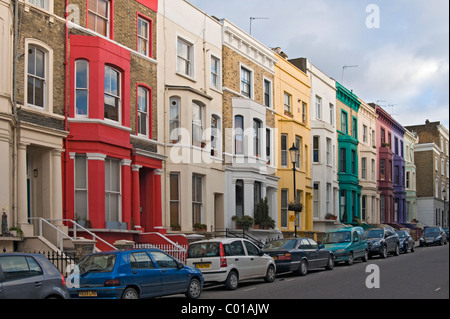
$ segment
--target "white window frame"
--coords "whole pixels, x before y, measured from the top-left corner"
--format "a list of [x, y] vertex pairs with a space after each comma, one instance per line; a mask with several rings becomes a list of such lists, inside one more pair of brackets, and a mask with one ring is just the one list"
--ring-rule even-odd
[[[194, 46], [193, 42], [186, 39], [185, 37], [177, 36], [176, 43], [176, 70], [177, 74], [187, 77], [191, 78], [195, 78], [194, 50]], [[187, 46], [187, 57], [179, 55], [179, 48], [180, 44]], [[184, 62], [184, 66], [189, 69], [181, 69], [180, 61]]]
[[[205, 128], [205, 105], [201, 103], [198, 101], [192, 101], [192, 145], [195, 146], [201, 147], [201, 144], [206, 141], [204, 141], [204, 136], [203, 136]], [[194, 116], [194, 106], [197, 106], [199, 111], [198, 116], [199, 114], [199, 119], [195, 119]], [[194, 133], [195, 129], [199, 129], [198, 136]]]
[[285, 91], [284, 92], [284, 112], [288, 112], [288, 113], [292, 114], [292, 95]]
[[[263, 77], [263, 100], [263, 105], [270, 109], [273, 109], [273, 82], [269, 79], [265, 77]], [[269, 89], [268, 96], [269, 102], [268, 100], [269, 105], [266, 105], [266, 100], [265, 102], [266, 94], [266, 83], [270, 84], [269, 85]]]
[[[177, 96], [173, 96], [169, 98], [169, 135], [168, 133], [170, 143], [176, 143], [180, 141], [180, 129], [181, 121], [180, 116], [181, 98]], [[176, 110], [176, 117], [172, 119], [172, 110]], [[172, 131], [171, 128], [174, 123], [176, 126]]]
[[[150, 45], [151, 37], [151, 29], [150, 31], [151, 22], [147, 19], [140, 15], [138, 15], [138, 19], [137, 24], [138, 27], [137, 32], [137, 51], [141, 54], [146, 55], [144, 56], [150, 57], [150, 49], [151, 43]], [[144, 36], [140, 34], [139, 24], [140, 22], [141, 21], [147, 25], [146, 29], [147, 33], [147, 37]], [[146, 44], [145, 48], [141, 45], [142, 43]]]
[[[251, 68], [240, 62], [239, 67], [239, 91], [242, 96], [252, 99], [254, 99], [254, 70]], [[244, 70], [249, 73], [249, 84], [248, 82], [249, 90], [249, 96], [243, 93], [242, 88], [243, 81], [242, 80], [242, 71]]]
[[[89, 186], [88, 161], [87, 156], [84, 154], [75, 154], [74, 161], [74, 211], [76, 220], [79, 217], [88, 220], [89, 218], [89, 189], [88, 184]], [[85, 188], [78, 188], [77, 185], [77, 177], [78, 175], [76, 161], [79, 160], [84, 160], [85, 164], [85, 181], [86, 183]], [[86, 193], [86, 216], [80, 216], [77, 212], [77, 193], [81, 192]]]
[[[210, 65], [211, 69], [210, 72], [211, 76], [210, 83], [212, 89], [221, 90], [222, 86], [221, 79], [221, 73], [222, 75], [221, 66], [222, 66], [221, 59], [213, 55], [211, 55], [211, 60], [210, 58], [211, 63]], [[214, 73], [213, 62], [216, 66], [216, 69]], [[214, 81], [216, 82], [214, 85]]]
[[[222, 128], [222, 120], [219, 114], [213, 114], [215, 113], [211, 114], [211, 126], [210, 124], [211, 130], [211, 156], [216, 157], [221, 157], [222, 143], [222, 134], [221, 136]], [[213, 119], [215, 120], [216, 126], [217, 127], [213, 127]], [[214, 141], [213, 139], [214, 136]]]
[[106, 74], [107, 68], [108, 68], [118, 73], [118, 81], [117, 86], [118, 92], [119, 94], [117, 95], [112, 92], [108, 92], [106, 91], [107, 87], [104, 87], [104, 91], [103, 94], [104, 96], [103, 101], [106, 95], [113, 98], [118, 100], [118, 117], [117, 121], [113, 119], [105, 118], [106, 121], [110, 121], [116, 123], [122, 123], [122, 77], [123, 75], [121, 71], [114, 67], [109, 65], [105, 65], [104, 70], [104, 75], [106, 78]]
[[[122, 164], [120, 160], [115, 158], [107, 157], [105, 159], [105, 201], [107, 200], [107, 196], [113, 195], [117, 195], [118, 197], [118, 203], [117, 214], [118, 214], [117, 218], [117, 222], [121, 222], [122, 220]], [[108, 162], [110, 163], [114, 161], [118, 164], [118, 175], [119, 191], [117, 191], [111, 190], [111, 164], [109, 172], [106, 171], [106, 163]], [[113, 219], [111, 219], [111, 211], [107, 212], [106, 209], [106, 205], [105, 208], [105, 221], [116, 221]], [[106, 185], [106, 174], [109, 174], [110, 185]], [[109, 218], [108, 220], [106, 217], [107, 215]], [[108, 200], [110, 200], [110, 197], [108, 197]]]
[[316, 113], [315, 115], [317, 119], [322, 119], [322, 98], [320, 96], [316, 95], [315, 98], [316, 109]]
[[[80, 118], [88, 118], [89, 116], [89, 92], [90, 72], [90, 64], [88, 60], [83, 59], [79, 59], [75, 61], [75, 73], [74, 71], [75, 80], [74, 84], [75, 88], [74, 96], [75, 112], [75, 117]], [[77, 67], [79, 63], [83, 62], [81, 63], [87, 63], [87, 87], [85, 88], [78, 88], [77, 85]], [[87, 94], [87, 113], [85, 114], [78, 114], [77, 109], [77, 95], [78, 91], [85, 91]]]
[[[25, 43], [24, 71], [24, 106], [37, 111], [52, 113], [53, 111], [53, 49], [43, 42], [39, 40], [29, 38], [25, 38]], [[45, 52], [45, 78], [44, 101], [44, 107], [36, 106], [28, 103], [28, 54], [30, 45], [31, 46], [37, 47]]]
[[[108, 3], [107, 4], [107, 15], [106, 17], [101, 15], [97, 12], [93, 11], [89, 8], [89, 3], [86, 3], [87, 9], [87, 16], [88, 14], [87, 21], [87, 29], [91, 30], [96, 33], [100, 35], [105, 37], [110, 38], [110, 34], [111, 16], [111, 0], [103, 0]], [[106, 21], [106, 35], [100, 34], [102, 33], [97, 32], [97, 17]], [[89, 26], [89, 13], [92, 13], [95, 17], [95, 25], [94, 29], [90, 29]], [[93, 0], [89, 0], [89, 1], [93, 1]], [[99, 1], [97, 0], [95, 0], [95, 1]]]
[[[137, 89], [138, 90], [137, 95], [137, 126], [136, 130], [138, 134], [138, 136], [149, 137], [150, 127], [149, 117], [150, 107], [150, 92], [146, 87], [142, 86], [138, 86]], [[140, 98], [140, 93], [141, 89], [145, 94], [146, 112], [141, 111], [139, 106], [141, 105], [139, 104]], [[144, 133], [141, 132], [141, 117], [145, 115], [146, 128], [146, 132]]]

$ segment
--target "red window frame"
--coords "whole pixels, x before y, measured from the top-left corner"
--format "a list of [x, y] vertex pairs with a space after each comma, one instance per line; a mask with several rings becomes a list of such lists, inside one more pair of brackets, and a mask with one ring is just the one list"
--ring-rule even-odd
[[139, 18], [140, 18], [147, 21], [149, 25], [149, 40], [148, 38], [149, 44], [148, 57], [153, 58], [153, 19], [139, 12], [137, 12], [136, 17], [136, 50], [138, 53], [138, 46], [139, 38], [138, 34], [139, 26], [138, 28], [139, 22]]

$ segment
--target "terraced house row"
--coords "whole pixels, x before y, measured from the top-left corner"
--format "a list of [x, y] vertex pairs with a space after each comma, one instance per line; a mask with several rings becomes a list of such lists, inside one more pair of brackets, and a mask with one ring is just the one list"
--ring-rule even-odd
[[[88, 237], [87, 229], [106, 242], [97, 240], [97, 247], [104, 249], [119, 239], [145, 243], [182, 241], [186, 234], [236, 228], [249, 216], [269, 230], [250, 229], [255, 237], [275, 238], [292, 231], [323, 231], [335, 227], [337, 222], [408, 223], [415, 219], [430, 224], [448, 225], [445, 203], [449, 182], [448, 130], [438, 122], [404, 128], [379, 105], [365, 102], [353, 92], [324, 73], [307, 58], [290, 59], [281, 48], [269, 48], [228, 20], [209, 16], [184, 0], [0, 0], [0, 58], [2, 62], [0, 85], [0, 180], [0, 204], [8, 218], [8, 225], [21, 230], [25, 238], [38, 238], [55, 245], [66, 234], [72, 237]], [[86, 227], [74, 234], [74, 223]]]

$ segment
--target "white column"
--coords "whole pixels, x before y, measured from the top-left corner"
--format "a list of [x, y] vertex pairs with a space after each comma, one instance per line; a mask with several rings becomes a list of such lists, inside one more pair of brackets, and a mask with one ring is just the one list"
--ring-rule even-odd
[[29, 224], [28, 219], [28, 203], [27, 176], [27, 144], [19, 144], [17, 152], [17, 169], [18, 173], [17, 182], [17, 218], [18, 224], [21, 228], [25, 236], [29, 236], [33, 235], [33, 226]]
[[[51, 219], [63, 219], [62, 190], [62, 171], [61, 154], [61, 150], [57, 149], [51, 151], [52, 171], [51, 173], [52, 175], [52, 188], [51, 186], [52, 192], [52, 206]], [[63, 222], [59, 222], [55, 224], [60, 224]]]

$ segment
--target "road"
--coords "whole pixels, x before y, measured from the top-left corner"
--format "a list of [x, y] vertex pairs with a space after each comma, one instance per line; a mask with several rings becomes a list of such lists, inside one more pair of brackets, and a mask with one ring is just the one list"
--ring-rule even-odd
[[[252, 299], [347, 299], [355, 298], [360, 299], [449, 299], [449, 245], [433, 247], [417, 247], [414, 253], [402, 254], [398, 256], [389, 256], [386, 260], [375, 256], [367, 262], [356, 261], [354, 265], [350, 266], [339, 264], [331, 271], [323, 270], [312, 270], [304, 277], [288, 274], [279, 274], [274, 283], [266, 283], [262, 280], [257, 280], [242, 282], [237, 290], [233, 291], [226, 290], [223, 285], [213, 285], [206, 286], [202, 294], [201, 299], [225, 299], [229, 300]], [[376, 284], [375, 276], [377, 272], [372, 268], [379, 269], [379, 288], [369, 288], [365, 285], [367, 280], [370, 286]]]

